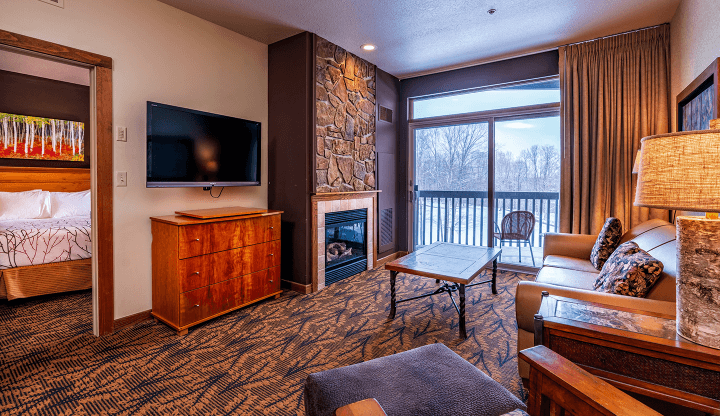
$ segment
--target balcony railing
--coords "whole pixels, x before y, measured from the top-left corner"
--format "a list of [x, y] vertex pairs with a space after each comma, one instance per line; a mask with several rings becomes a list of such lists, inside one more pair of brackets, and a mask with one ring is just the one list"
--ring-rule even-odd
[[[439, 241], [472, 245], [487, 245], [488, 237], [488, 220], [489, 208], [488, 191], [417, 191], [415, 239], [417, 245], [426, 245]], [[518, 210], [531, 211], [535, 216], [536, 222], [530, 241], [531, 247], [542, 247], [544, 232], [558, 232], [559, 206], [559, 192], [495, 192], [495, 209], [492, 214], [494, 223], [499, 227], [503, 217], [510, 212]], [[522, 242], [502, 243], [502, 245], [525, 246]]]

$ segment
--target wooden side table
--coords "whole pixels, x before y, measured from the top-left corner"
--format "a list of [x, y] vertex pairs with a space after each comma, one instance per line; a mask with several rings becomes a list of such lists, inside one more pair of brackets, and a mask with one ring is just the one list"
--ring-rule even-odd
[[535, 317], [535, 344], [545, 346], [578, 365], [582, 368], [621, 389], [700, 410], [709, 414], [720, 414], [720, 351], [686, 341], [677, 335], [674, 316], [665, 315], [553, 296], [544, 292], [540, 309]]

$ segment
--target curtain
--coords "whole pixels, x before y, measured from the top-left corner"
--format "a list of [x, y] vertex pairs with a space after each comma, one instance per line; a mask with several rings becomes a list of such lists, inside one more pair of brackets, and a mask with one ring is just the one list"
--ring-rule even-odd
[[666, 24], [660, 26], [581, 43], [559, 47], [560, 60], [562, 156], [560, 230], [564, 232], [588, 234], [598, 234], [607, 217], [618, 217], [626, 230], [651, 218], [669, 219], [668, 211], [633, 206], [636, 178], [632, 173], [633, 162], [643, 137], [668, 132], [670, 116], [669, 97], [670, 73], [670, 27]]

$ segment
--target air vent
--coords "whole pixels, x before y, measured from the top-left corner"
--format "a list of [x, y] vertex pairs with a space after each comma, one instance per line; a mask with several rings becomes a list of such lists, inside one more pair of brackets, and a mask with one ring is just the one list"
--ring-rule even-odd
[[385, 121], [391, 123], [393, 122], [393, 114], [392, 110], [383, 106], [379, 106], [379, 115], [380, 120]]
[[388, 208], [380, 211], [380, 246], [384, 246], [393, 243], [393, 208]]

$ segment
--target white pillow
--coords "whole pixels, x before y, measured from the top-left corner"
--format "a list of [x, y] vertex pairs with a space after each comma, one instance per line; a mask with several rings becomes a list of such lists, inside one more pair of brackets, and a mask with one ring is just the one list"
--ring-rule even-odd
[[50, 193], [46, 191], [36, 190], [31, 191], [19, 192], [0, 192], [0, 220], [34, 219], [51, 218]]
[[50, 192], [52, 211], [52, 218], [57, 218], [77, 216], [90, 216], [91, 206], [91, 197], [90, 190], [77, 192]]

